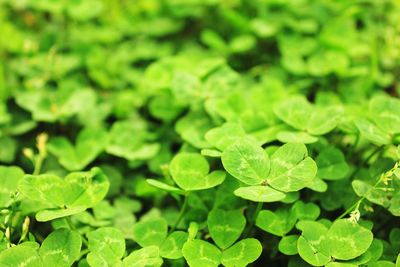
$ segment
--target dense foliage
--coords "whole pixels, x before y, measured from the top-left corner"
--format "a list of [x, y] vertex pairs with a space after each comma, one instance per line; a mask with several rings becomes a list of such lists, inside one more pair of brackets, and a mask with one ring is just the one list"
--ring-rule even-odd
[[381, 267], [400, 266], [400, 66], [400, 2], [395, 0], [0, 0], [0, 267], [135, 266], [277, 266]]

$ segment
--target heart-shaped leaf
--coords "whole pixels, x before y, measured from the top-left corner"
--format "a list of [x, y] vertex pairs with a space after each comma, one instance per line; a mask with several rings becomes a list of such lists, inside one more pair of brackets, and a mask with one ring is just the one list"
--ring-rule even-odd
[[301, 236], [297, 239], [297, 249], [299, 254], [301, 258], [310, 264], [314, 266], [322, 266], [326, 264], [330, 261], [330, 255], [329, 250], [325, 243], [326, 239], [326, 235], [328, 231], [327, 227], [320, 223], [313, 221], [302, 221], [298, 223], [298, 227], [302, 232]]
[[87, 260], [90, 266], [113, 266], [117, 264], [125, 253], [125, 242], [123, 234], [120, 230], [112, 227], [104, 227], [88, 233], [88, 248], [90, 252], [87, 256]]
[[218, 248], [211, 244], [205, 241], [201, 240], [194, 239], [189, 241], [184, 244], [182, 251], [183, 255], [186, 260], [191, 267], [205, 267], [203, 266], [212, 267], [218, 267], [221, 262], [221, 256], [222, 256], [221, 252]]
[[287, 208], [280, 208], [274, 212], [269, 210], [261, 210], [256, 219], [256, 225], [263, 230], [272, 234], [279, 236], [283, 236], [287, 233], [293, 228], [295, 224], [297, 219], [295, 214], [291, 210]]
[[250, 185], [258, 185], [262, 183], [267, 177], [269, 173], [270, 169], [270, 163], [269, 158], [265, 151], [256, 142], [251, 139], [246, 138], [239, 140], [224, 150], [221, 157], [224, 168], [233, 176], [244, 183]]
[[262, 251], [262, 247], [260, 243], [257, 239], [251, 238], [247, 238], [249, 239], [244, 239], [238, 242], [231, 247], [226, 250], [222, 253], [221, 263], [225, 266], [230, 267], [244, 267], [258, 259]]
[[225, 177], [225, 172], [221, 171], [214, 171], [209, 174], [209, 165], [206, 159], [201, 155], [197, 153], [188, 153], [186, 152], [177, 154], [172, 160], [170, 164], [170, 172], [172, 177], [178, 186], [187, 191], [190, 191], [206, 189], [214, 187], [220, 184], [224, 181]]
[[284, 145], [274, 152], [271, 158], [271, 171], [267, 180], [270, 185], [274, 188], [281, 191], [286, 192], [298, 191], [312, 183], [317, 173], [317, 167], [315, 162], [311, 158], [307, 156], [307, 149], [304, 144], [289, 143]]
[[123, 260], [123, 266], [126, 267], [130, 267], [134, 266], [137, 267], [158, 267], [162, 265], [163, 261], [159, 254], [159, 248], [156, 246], [149, 246], [147, 247], [133, 251], [132, 253]]
[[75, 261], [79, 259], [82, 244], [82, 240], [80, 235], [78, 232], [63, 228], [60, 228], [49, 235], [43, 242], [39, 250], [39, 253], [44, 263], [49, 266], [53, 266], [68, 267], [72, 265]]
[[133, 233], [134, 239], [140, 246], [144, 247], [156, 245], [156, 246], [160, 246], [167, 236], [168, 226], [166, 220], [162, 218], [154, 218], [146, 220], [136, 223], [133, 227]]
[[71, 144], [69, 140], [64, 137], [58, 137], [51, 139], [47, 146], [49, 151], [57, 157], [61, 165], [70, 171], [75, 171], [84, 169], [91, 162], [104, 150], [107, 145], [109, 137], [107, 132], [103, 129], [91, 128], [86, 128], [80, 132], [76, 140], [75, 146]]
[[331, 147], [325, 149], [320, 153], [316, 159], [316, 162], [318, 166], [318, 173], [317, 173], [319, 177], [328, 180], [336, 180], [340, 179], [345, 178], [349, 171], [349, 167], [341, 150]]
[[344, 260], [354, 259], [364, 253], [368, 249], [371, 244], [373, 239], [373, 235], [371, 231], [361, 226], [346, 219], [342, 219], [334, 222], [327, 233], [327, 241], [329, 248], [330, 255], [337, 259]]
[[225, 249], [232, 245], [240, 236], [246, 224], [246, 220], [243, 214], [240, 210], [231, 210], [227, 211], [220, 209], [213, 209], [208, 215], [207, 223], [210, 234], [213, 240], [221, 249]]
[[7, 207], [10, 203], [10, 195], [15, 192], [17, 191], [18, 182], [22, 179], [24, 174], [23, 170], [18, 167], [12, 167], [0, 166], [0, 204], [1, 207]]
[[183, 257], [182, 250], [183, 246], [186, 242], [188, 238], [188, 233], [181, 231], [175, 231], [170, 234], [162, 244], [160, 248], [160, 254], [163, 258], [172, 259], [178, 259], [182, 257]]

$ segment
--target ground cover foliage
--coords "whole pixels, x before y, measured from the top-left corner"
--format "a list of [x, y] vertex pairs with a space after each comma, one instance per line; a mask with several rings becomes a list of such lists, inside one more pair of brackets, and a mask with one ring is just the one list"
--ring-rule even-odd
[[293, 0], [114, 0], [0, 0], [0, 266], [18, 267], [65, 266], [194, 266], [286, 266], [373, 267], [400, 266], [400, 82], [400, 3], [395, 0]]

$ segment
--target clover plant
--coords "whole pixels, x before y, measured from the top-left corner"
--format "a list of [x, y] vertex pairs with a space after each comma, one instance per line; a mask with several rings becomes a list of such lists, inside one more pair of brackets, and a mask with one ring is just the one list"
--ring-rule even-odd
[[0, 267], [167, 267], [317, 266], [338, 267], [400, 267], [400, 2], [396, 0], [299, 0], [295, 1], [273, 0], [145, 0], [123, 1], [99, 0], [0, 0]]

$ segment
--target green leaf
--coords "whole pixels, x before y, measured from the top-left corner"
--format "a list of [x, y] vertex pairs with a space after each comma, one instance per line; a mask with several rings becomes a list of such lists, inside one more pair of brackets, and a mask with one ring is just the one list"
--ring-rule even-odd
[[371, 122], [365, 119], [359, 119], [355, 121], [355, 123], [362, 136], [364, 137], [373, 143], [377, 145], [386, 145], [391, 143], [391, 136], [383, 130]]
[[186, 242], [189, 236], [188, 233], [181, 231], [174, 231], [176, 232], [172, 232], [162, 244], [160, 248], [160, 254], [163, 258], [172, 259], [178, 259], [182, 257], [183, 257], [182, 250], [183, 246]]
[[283, 121], [293, 127], [297, 129], [306, 129], [310, 114], [311, 114], [313, 109], [310, 103], [303, 97], [295, 96], [280, 102], [274, 107], [274, 113]]
[[274, 212], [269, 210], [261, 210], [258, 215], [256, 219], [256, 225], [263, 230], [277, 236], [283, 236], [287, 234], [294, 226], [297, 220], [296, 215], [290, 210], [286, 208], [280, 208]]
[[58, 137], [50, 140], [47, 146], [49, 151], [57, 157], [61, 165], [70, 171], [82, 170], [90, 163], [104, 150], [107, 145], [108, 141], [108, 134], [105, 130], [101, 129], [93, 128], [86, 128], [80, 132], [77, 138], [75, 146], [72, 145], [69, 140], [64, 137]]
[[260, 243], [257, 239], [251, 238], [247, 238], [249, 239], [244, 239], [238, 242], [231, 247], [223, 251], [222, 255], [221, 262], [224, 266], [231, 267], [244, 267], [258, 259], [262, 251], [262, 247]]
[[400, 102], [397, 98], [386, 96], [388, 95], [377, 95], [371, 98], [369, 105], [369, 110], [372, 115], [372, 119], [376, 125], [386, 132], [391, 134], [400, 133]]
[[149, 246], [132, 252], [130, 255], [123, 259], [123, 266], [126, 267], [158, 267], [162, 265], [163, 264], [163, 260], [162, 259], [159, 255], [159, 248], [156, 246]]
[[201, 240], [193, 239], [195, 240], [190, 240], [184, 244], [182, 251], [183, 255], [190, 267], [218, 267], [221, 262], [221, 256], [222, 256], [221, 252], [218, 248], [211, 244], [205, 241]]
[[395, 263], [388, 261], [382, 261], [384, 260], [380, 261], [374, 262], [368, 264], [368, 267], [397, 267]]
[[2, 267], [16, 267], [16, 266], [43, 267], [44, 265], [37, 251], [31, 247], [21, 244], [2, 251], [0, 254], [0, 263]]
[[330, 260], [329, 248], [325, 245], [326, 239], [326, 234], [328, 231], [327, 227], [320, 223], [312, 221], [301, 221], [298, 225], [298, 227], [302, 232], [301, 236], [298, 238], [297, 245], [297, 249], [299, 254], [301, 258], [310, 264], [314, 266], [322, 266], [328, 263]]
[[1, 136], [1, 131], [0, 133], [0, 145], [2, 149], [0, 151], [0, 162], [9, 163], [13, 162], [15, 159], [16, 154], [17, 150], [17, 145], [18, 145], [15, 139], [7, 136]]
[[319, 206], [311, 202], [312, 203], [305, 203], [301, 201], [296, 201], [296, 202], [292, 207], [292, 211], [295, 213], [298, 220], [316, 220], [320, 214], [320, 210]]
[[[326, 267], [358, 267], [359, 265], [343, 262], [329, 262], [329, 263], [324, 266]], [[369, 264], [368, 266], [370, 266]]]
[[225, 249], [232, 245], [240, 236], [246, 224], [246, 219], [241, 210], [231, 210], [227, 211], [220, 209], [214, 209], [209, 212], [207, 222], [209, 232], [213, 240], [221, 249]]
[[341, 109], [334, 107], [316, 107], [308, 119], [307, 128], [307, 132], [313, 135], [324, 135], [332, 131], [337, 125], [340, 117], [342, 113]]
[[371, 244], [373, 239], [373, 235], [371, 231], [361, 226], [346, 219], [341, 219], [334, 222], [330, 228], [327, 234], [327, 242], [329, 247], [330, 255], [337, 259], [344, 260], [354, 259], [364, 253], [368, 249]]
[[316, 159], [317, 167], [318, 165], [318, 170], [317, 174], [320, 178], [328, 180], [336, 180], [345, 178], [349, 171], [349, 167], [341, 150], [337, 149], [333, 147], [330, 147], [325, 149], [320, 153]]
[[57, 176], [44, 174], [42, 175], [25, 175], [18, 185], [19, 191], [26, 197], [31, 200], [38, 201], [48, 205], [49, 203], [55, 207], [50, 210], [43, 210], [38, 213], [36, 218], [40, 221], [46, 221], [79, 213], [101, 201], [106, 196], [109, 186], [108, 179], [100, 169], [96, 167], [87, 172], [75, 172], [68, 175], [63, 179]]
[[314, 143], [318, 141], [318, 138], [311, 135], [305, 132], [284, 131], [283, 131], [280, 131], [277, 135], [277, 139], [282, 142], [285, 143], [300, 143], [309, 144]]
[[184, 152], [176, 155], [172, 160], [170, 164], [170, 172], [172, 177], [179, 187], [187, 191], [199, 190], [211, 188], [222, 183], [225, 178], [225, 172], [221, 171], [215, 171], [209, 174], [209, 165], [207, 161], [204, 157], [199, 154], [195, 153], [190, 153]]
[[222, 151], [223, 151], [231, 145], [235, 143], [238, 139], [244, 138], [246, 134], [242, 127], [239, 124], [231, 122], [228, 122], [219, 127], [214, 128], [210, 130], [205, 134], [205, 138], [207, 141], [218, 149]]
[[24, 174], [23, 170], [18, 167], [10, 166], [11, 167], [4, 166], [0, 166], [0, 207], [6, 207], [10, 205], [11, 203], [11, 197], [10, 199], [11, 194], [16, 192], [17, 190], [18, 182], [22, 179]]
[[171, 193], [184, 194], [184, 191], [178, 188], [167, 184], [154, 179], [146, 179], [147, 183], [155, 187], [160, 189]]
[[312, 184], [317, 172], [317, 167], [315, 162], [311, 158], [307, 156], [307, 149], [304, 144], [289, 143], [282, 146], [271, 156], [271, 171], [267, 180], [270, 186], [280, 191], [287, 192], [297, 191]]
[[162, 218], [154, 218], [146, 220], [136, 223], [133, 227], [133, 233], [134, 239], [140, 246], [144, 247], [156, 245], [156, 246], [160, 246], [167, 236], [168, 226], [166, 220]]
[[221, 157], [224, 168], [233, 176], [244, 183], [250, 185], [257, 185], [261, 184], [265, 180], [269, 173], [270, 169], [270, 162], [268, 156], [264, 150], [258, 145], [253, 141], [249, 139], [241, 139], [231, 145], [223, 152]]
[[124, 158], [130, 161], [137, 160], [146, 160], [151, 158], [155, 156], [158, 152], [160, 148], [159, 144], [152, 142], [153, 136], [147, 131], [147, 124], [138, 118], [134, 121], [118, 121], [113, 124], [110, 131], [110, 140], [106, 148], [106, 152], [110, 154], [115, 156]]
[[82, 243], [81, 237], [78, 232], [69, 230], [64, 228], [61, 228], [51, 233], [43, 242], [39, 250], [39, 253], [43, 261], [44, 265], [49, 266], [53, 266], [68, 267], [72, 265], [75, 261], [79, 259]]
[[323, 180], [317, 177], [316, 176], [313, 180], [313, 182], [309, 185], [306, 187], [314, 191], [322, 193], [327, 191], [328, 187], [328, 184]]
[[234, 193], [235, 195], [244, 199], [250, 200], [256, 202], [274, 202], [279, 201], [285, 198], [286, 196], [285, 194], [272, 188], [268, 186], [248, 186], [246, 187], [241, 187], [235, 190]]
[[298, 235], [290, 235], [282, 237], [282, 238], [279, 243], [278, 246], [279, 251], [286, 255], [294, 255], [298, 254], [297, 247], [297, 241], [299, 237]]
[[304, 96], [294, 96], [286, 100], [279, 102], [274, 108], [275, 114], [283, 121], [296, 129], [302, 130], [312, 135], [323, 135], [333, 130], [337, 124], [341, 113], [340, 109], [333, 107], [317, 107], [310, 104]]
[[181, 138], [190, 144], [197, 148], [207, 148], [211, 145], [206, 141], [204, 137], [207, 132], [212, 128], [212, 123], [208, 116], [207, 117], [203, 111], [191, 111], [185, 116], [178, 120], [175, 125], [175, 129], [177, 133], [181, 136]]
[[88, 248], [90, 252], [87, 256], [87, 260], [90, 266], [113, 266], [117, 264], [125, 253], [125, 242], [123, 233], [118, 229], [111, 227], [103, 227], [91, 232], [87, 233], [88, 241]]

